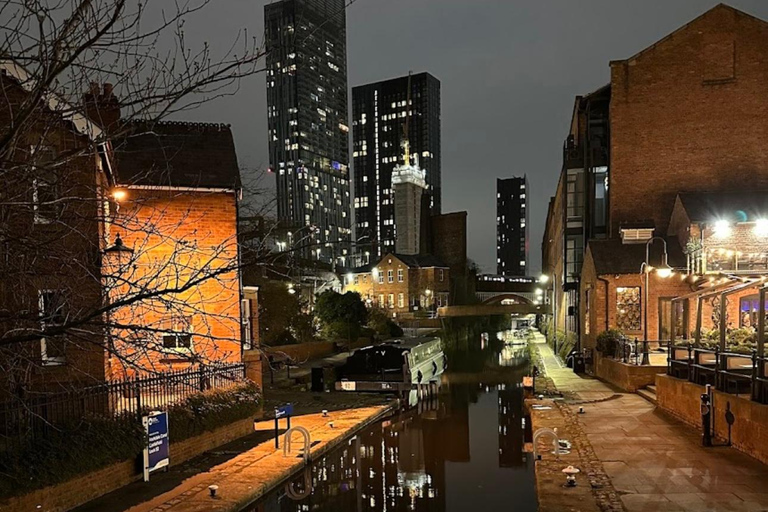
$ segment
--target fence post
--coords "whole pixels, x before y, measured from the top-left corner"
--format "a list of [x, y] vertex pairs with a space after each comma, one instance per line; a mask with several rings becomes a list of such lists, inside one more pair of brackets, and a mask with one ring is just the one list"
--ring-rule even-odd
[[134, 390], [136, 403], [136, 412], [140, 422], [142, 418], [142, 409], [141, 392], [141, 388], [138, 378], [133, 381], [134, 386]]
[[201, 392], [205, 391], [205, 370], [203, 365], [201, 364], [199, 368], [199, 389]]
[[756, 402], [757, 394], [757, 368], [758, 366], [757, 351], [753, 349], [752, 354], [752, 365], [751, 388], [751, 400]]

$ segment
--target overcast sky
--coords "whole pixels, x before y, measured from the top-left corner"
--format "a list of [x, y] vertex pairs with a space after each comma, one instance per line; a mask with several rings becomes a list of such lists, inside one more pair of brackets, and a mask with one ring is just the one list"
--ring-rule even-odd
[[[575, 96], [597, 89], [609, 81], [609, 60], [627, 58], [719, 3], [711, 0], [356, 0], [347, 10], [349, 87], [414, 72], [429, 71], [442, 82], [442, 152], [443, 212], [466, 210], [469, 214], [469, 254], [486, 272], [495, 272], [495, 178], [527, 174], [530, 182], [530, 274], [540, 271], [540, 249], [548, 202], [554, 193], [562, 162], [561, 147], [566, 135]], [[261, 75], [246, 80], [237, 94], [186, 114], [186, 119], [229, 123], [233, 127], [241, 166], [263, 170], [268, 165], [265, 77]], [[263, 0], [219, 0], [187, 25], [188, 31], [216, 46], [231, 42], [234, 32], [242, 28], [263, 40]], [[768, 0], [735, 0], [729, 4], [764, 19], [768, 19]]]

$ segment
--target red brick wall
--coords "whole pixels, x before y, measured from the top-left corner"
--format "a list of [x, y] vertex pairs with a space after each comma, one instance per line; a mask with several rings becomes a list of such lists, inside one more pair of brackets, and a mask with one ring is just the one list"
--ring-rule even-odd
[[768, 66], [768, 24], [724, 6], [718, 6], [683, 29], [671, 35], [635, 58], [611, 63], [611, 161], [610, 212], [611, 232], [617, 236], [620, 222], [654, 219], [659, 233], [665, 233], [677, 192], [713, 192], [743, 189], [747, 184], [751, 190], [768, 189], [768, 154], [766, 118], [768, 114]]
[[[581, 290], [582, 305], [581, 311], [582, 347], [594, 347], [597, 335], [608, 328], [617, 328], [617, 287], [640, 287], [641, 295], [641, 310], [640, 329], [636, 331], [626, 331], [625, 335], [631, 339], [643, 339], [643, 325], [644, 311], [646, 307], [644, 292], [644, 276], [640, 274], [596, 275], [591, 254], [588, 250], [582, 273]], [[648, 339], [654, 341], [659, 340], [659, 299], [683, 295], [692, 291], [691, 286], [678, 275], [663, 279], [651, 273], [649, 282]], [[585, 333], [585, 317], [588, 311], [590, 315], [590, 334]], [[589, 289], [590, 303], [587, 307], [586, 293]]]
[[[118, 219], [112, 227], [112, 237], [120, 233], [125, 245], [133, 249], [135, 261], [129, 275], [133, 286], [140, 284], [149, 288], [170, 289], [185, 287], [198, 275], [213, 276], [177, 293], [168, 294], [157, 300], [146, 300], [119, 310], [114, 317], [117, 322], [128, 322], [157, 329], [166, 329], [171, 316], [183, 316], [192, 320], [193, 352], [204, 361], [240, 361], [240, 342], [241, 332], [238, 273], [234, 270], [218, 274], [219, 269], [230, 268], [237, 263], [236, 200], [234, 193], [202, 193], [129, 190], [127, 200], [121, 203]], [[139, 343], [124, 340], [125, 333], [117, 333], [116, 349], [121, 353], [121, 361], [112, 360], [112, 373], [115, 379], [131, 373], [130, 365], [153, 370], [183, 367], [188, 364], [182, 354], [161, 351], [161, 333], [150, 333]], [[136, 290], [122, 287], [115, 294], [120, 297]], [[155, 350], [145, 350], [144, 343], [154, 346]]]
[[[715, 434], [721, 439], [728, 439], [728, 425], [724, 419], [725, 407], [729, 403], [736, 420], [732, 428], [732, 443], [735, 448], [763, 462], [768, 464], [768, 405], [758, 404], [746, 398], [720, 392], [714, 391]], [[658, 404], [660, 408], [692, 426], [701, 429], [700, 396], [705, 391], [705, 387], [664, 375], [659, 375], [656, 379]]]

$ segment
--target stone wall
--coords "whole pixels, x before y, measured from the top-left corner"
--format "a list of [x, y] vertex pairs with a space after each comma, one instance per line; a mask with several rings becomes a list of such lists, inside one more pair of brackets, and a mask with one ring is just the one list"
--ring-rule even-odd
[[[40, 489], [0, 504], [0, 509], [9, 511], [43, 510], [50, 512], [64, 512], [131, 483], [142, 478], [141, 466], [138, 460], [128, 460], [111, 465], [60, 484]], [[223, 445], [253, 432], [253, 418], [248, 418], [177, 443], [171, 443], [170, 450], [171, 465], [180, 464], [200, 454]]]
[[654, 384], [656, 375], [666, 371], [666, 366], [639, 366], [628, 364], [609, 358], [603, 357], [596, 352], [595, 365], [595, 375], [602, 380], [607, 382], [627, 392], [634, 392], [649, 385]]
[[[732, 430], [732, 442], [734, 447], [764, 463], [768, 463], [768, 406], [751, 401], [749, 397], [745, 397], [714, 391], [715, 435], [721, 439], [728, 439], [728, 426], [725, 420], [726, 407], [730, 404], [735, 420]], [[705, 387], [665, 375], [658, 375], [656, 379], [658, 406], [684, 422], [701, 430], [700, 397], [705, 391]]]

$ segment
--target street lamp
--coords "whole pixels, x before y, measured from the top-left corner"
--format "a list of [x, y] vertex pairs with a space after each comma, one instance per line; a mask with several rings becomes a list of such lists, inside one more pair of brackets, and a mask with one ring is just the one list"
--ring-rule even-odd
[[641, 272], [644, 273], [645, 280], [644, 289], [644, 304], [643, 309], [644, 315], [644, 323], [643, 330], [645, 341], [648, 342], [648, 320], [649, 298], [649, 276], [653, 268], [649, 263], [650, 255], [650, 245], [657, 240], [661, 241], [663, 245], [662, 259], [661, 264], [656, 270], [657, 275], [662, 278], [669, 278], [673, 273], [673, 269], [669, 266], [668, 261], [667, 243], [664, 238], [656, 236], [649, 239], [646, 243], [646, 251], [645, 260], [641, 266]]

